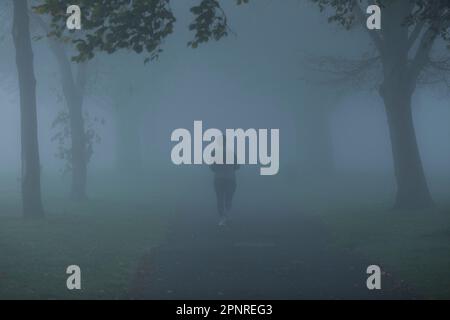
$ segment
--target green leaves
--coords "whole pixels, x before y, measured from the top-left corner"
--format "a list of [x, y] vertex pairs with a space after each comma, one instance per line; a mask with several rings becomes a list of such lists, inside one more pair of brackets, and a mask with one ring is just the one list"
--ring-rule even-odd
[[78, 3], [82, 11], [82, 32], [67, 31], [65, 25], [67, 17], [65, 12], [71, 0], [45, 0], [43, 4], [34, 8], [35, 12], [42, 14], [47, 14], [51, 16], [51, 31], [48, 36], [60, 38], [65, 35], [70, 37], [79, 53], [72, 59], [78, 62], [88, 60], [94, 57], [96, 51], [106, 52], [110, 54], [122, 49], [128, 49], [140, 54], [145, 52], [152, 61], [162, 52], [161, 46], [165, 38], [173, 32], [173, 25], [176, 20], [169, 5], [169, 0], [79, 0]]
[[207, 42], [211, 39], [218, 40], [228, 35], [228, 30], [227, 19], [224, 12], [220, 6], [219, 2], [216, 0], [202, 0], [200, 4], [191, 8], [191, 12], [196, 16], [194, 22], [189, 25], [189, 30], [195, 31], [195, 35], [194, 40], [190, 41], [187, 45], [193, 48], [197, 48], [199, 44]]
[[310, 0], [318, 5], [321, 12], [325, 11], [325, 9], [330, 8], [334, 10], [328, 18], [328, 22], [332, 23], [333, 22], [337, 23], [343, 26], [344, 28], [349, 29], [351, 28], [355, 21], [355, 5], [359, 5], [362, 0]]
[[[70, 39], [79, 53], [72, 60], [79, 62], [92, 59], [97, 51], [112, 54], [119, 50], [131, 50], [139, 54], [145, 54], [145, 63], [157, 59], [163, 50], [162, 46], [165, 39], [173, 33], [176, 19], [171, 9], [169, 0], [76, 0], [82, 11], [82, 31], [70, 31], [66, 30], [67, 8], [74, 1], [70, 0], [41, 0], [42, 4], [34, 7], [34, 11], [39, 14], [48, 14], [51, 18], [51, 24], [48, 36], [63, 39]], [[219, 0], [199, 0], [199, 4], [189, 9], [194, 16], [194, 20], [189, 26], [189, 30], [194, 31], [194, 39], [188, 42], [189, 47], [196, 48], [201, 44], [213, 40], [217, 41], [228, 35], [230, 30], [228, 26], [226, 14], [220, 5]], [[236, 0], [237, 5], [247, 4], [250, 0]]]

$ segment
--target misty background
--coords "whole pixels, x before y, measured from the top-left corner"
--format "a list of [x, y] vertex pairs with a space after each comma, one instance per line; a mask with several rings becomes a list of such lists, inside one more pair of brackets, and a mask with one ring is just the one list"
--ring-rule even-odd
[[[205, 221], [215, 230], [216, 209], [211, 170], [205, 166], [174, 166], [170, 159], [172, 131], [178, 128], [192, 130], [195, 119], [203, 121], [204, 128], [280, 129], [280, 172], [274, 177], [259, 176], [259, 166], [243, 166], [237, 173], [237, 188], [234, 204], [236, 223], [249, 228], [260, 218], [263, 231], [276, 221], [283, 221], [268, 239], [250, 238], [242, 241], [227, 239], [256, 251], [277, 246], [276, 241], [294, 215], [322, 225], [324, 232], [291, 231], [305, 241], [291, 244], [287, 252], [303, 252], [306, 241], [313, 249], [328, 238], [322, 234], [339, 235], [332, 242], [393, 270], [395, 280], [406, 279], [415, 293], [448, 298], [448, 279], [436, 282], [431, 290], [429, 271], [446, 274], [444, 266], [450, 259], [448, 252], [448, 196], [450, 192], [450, 115], [448, 87], [442, 83], [417, 86], [413, 101], [414, 124], [427, 181], [438, 208], [426, 218], [428, 211], [411, 214], [392, 212], [396, 187], [393, 159], [386, 112], [375, 81], [339, 82], [317, 62], [317, 58], [340, 57], [350, 59], [372, 54], [375, 50], [365, 32], [359, 28], [346, 31], [329, 22], [313, 2], [289, 0], [282, 3], [263, 0], [237, 7], [231, 2], [224, 4], [232, 34], [218, 42], [211, 42], [196, 49], [188, 48], [186, 44], [193, 37], [187, 26], [192, 18], [189, 9], [196, 1], [175, 1], [171, 6], [176, 17], [175, 32], [164, 41], [163, 51], [158, 60], [144, 64], [144, 57], [124, 50], [111, 55], [100, 53], [87, 63], [87, 78], [82, 109], [86, 128], [92, 135], [92, 155], [88, 162], [86, 199], [80, 202], [71, 199], [71, 170], [67, 171], [67, 160], [58, 156], [61, 147], [70, 148], [70, 136], [59, 140], [57, 135], [67, 129], [67, 124], [56, 120], [69, 110], [62, 90], [60, 69], [43, 30], [31, 19], [37, 95], [38, 135], [44, 208], [52, 220], [56, 216], [83, 216], [66, 223], [80, 229], [87, 228], [91, 217], [99, 214], [99, 221], [89, 227], [101, 228], [112, 239], [123, 221], [126, 232], [158, 235], [158, 243], [166, 243], [172, 221], [196, 220]], [[26, 234], [33, 227], [20, 223], [21, 157], [19, 91], [14, 47], [11, 35], [12, 5], [5, 5], [0, 16], [0, 99], [1, 103], [0, 132], [0, 216], [13, 225], [8, 231]], [[40, 243], [41, 234], [33, 234], [16, 256], [12, 249], [0, 259], [10, 261], [0, 269], [14, 281], [1, 292], [2, 297], [60, 297], [61, 287], [57, 282], [65, 277], [64, 271], [44, 289], [36, 289], [32, 295], [23, 291], [28, 282], [10, 270], [17, 259], [31, 261], [29, 242]], [[69, 257], [51, 267], [55, 272], [72, 259], [70, 249], [91, 269], [98, 269], [92, 279], [101, 273], [116, 272], [102, 267], [97, 254], [85, 254], [98, 235], [93, 230], [83, 248], [76, 249], [76, 228], [71, 231], [74, 243], [67, 247]], [[140, 258], [160, 245], [139, 242], [143, 249], [129, 258], [128, 253], [137, 245], [122, 235], [126, 271], [117, 287], [134, 279], [135, 270], [143, 267]], [[396, 231], [403, 222], [406, 229], [421, 225], [421, 219], [432, 220], [443, 228], [437, 237], [429, 240], [434, 231], [413, 234], [415, 243]], [[88, 297], [122, 297], [128, 295], [102, 282]], [[432, 269], [414, 262], [431, 259], [416, 257], [434, 245], [440, 250]], [[394, 257], [409, 246], [421, 250], [397, 265]], [[115, 244], [110, 248], [104, 243], [94, 249], [113, 256]], [[117, 226], [111, 229], [105, 223], [112, 211]], [[185, 222], [183, 231], [195, 233], [195, 223]], [[149, 216], [159, 222], [147, 226], [142, 216]], [[53, 262], [47, 261], [35, 267], [42, 271]], [[43, 253], [55, 252], [43, 241]], [[130, 224], [131, 220], [141, 225], [138, 233]], [[286, 297], [274, 288], [273, 297]], [[58, 226], [65, 228], [65, 222], [56, 217]], [[51, 230], [48, 244], [57, 238]], [[417, 275], [423, 276], [423, 282], [416, 283]], [[356, 266], [364, 271], [365, 261]], [[140, 292], [149, 293], [139, 284]], [[322, 266], [326, 262], [312, 259]], [[74, 52], [67, 46], [68, 56]], [[270, 289], [263, 288], [270, 298]], [[4, 247], [8, 246], [4, 232]]]

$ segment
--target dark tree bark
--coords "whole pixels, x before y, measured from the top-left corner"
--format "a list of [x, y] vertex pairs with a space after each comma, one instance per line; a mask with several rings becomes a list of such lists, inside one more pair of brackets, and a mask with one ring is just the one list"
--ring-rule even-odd
[[400, 209], [417, 209], [429, 207], [433, 205], [431, 194], [429, 190], [419, 150], [414, 126], [412, 110], [412, 98], [414, 90], [414, 80], [407, 74], [401, 73], [401, 71], [390, 77], [386, 78], [385, 83], [380, 89], [380, 93], [384, 101], [388, 121], [395, 173], [397, 185], [397, 190], [395, 208]]
[[27, 0], [16, 0], [12, 2], [14, 6], [13, 29], [13, 38], [16, 50], [16, 61], [18, 73], [20, 97], [21, 129], [22, 175], [22, 191], [23, 213], [24, 217], [31, 218], [38, 218], [44, 216], [44, 212], [41, 197], [40, 166], [38, 139], [37, 114], [36, 105], [36, 82], [34, 72], [33, 54], [31, 43], [30, 29]]
[[380, 89], [380, 94], [384, 101], [390, 134], [397, 189], [395, 208], [402, 209], [419, 209], [429, 207], [433, 205], [431, 194], [429, 190], [419, 150], [413, 121], [412, 106], [412, 98], [416, 89], [418, 78], [425, 66], [436, 35], [431, 28], [425, 35], [419, 44], [419, 48], [412, 62], [409, 57], [412, 40], [408, 28], [401, 23], [412, 10], [411, 4], [406, 4], [400, 1], [387, 7], [384, 13], [385, 17], [382, 32], [382, 41], [378, 45], [382, 58], [384, 79]]
[[411, 95], [407, 92], [397, 92], [394, 97], [388, 95], [384, 98], [388, 121], [392, 148], [397, 187], [395, 207], [399, 209], [418, 209], [432, 206], [433, 203], [426, 179], [420, 155], [415, 132], [411, 107]]

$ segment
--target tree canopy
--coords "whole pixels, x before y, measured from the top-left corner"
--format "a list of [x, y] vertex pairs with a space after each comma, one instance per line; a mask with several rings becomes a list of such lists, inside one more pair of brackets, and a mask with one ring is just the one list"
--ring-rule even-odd
[[[74, 57], [74, 61], [83, 61], [93, 58], [96, 52], [114, 53], [118, 50], [125, 49], [132, 50], [138, 54], [146, 53], [146, 62], [157, 58], [162, 51], [164, 39], [173, 33], [176, 19], [170, 5], [170, 0], [80, 0], [76, 2], [82, 10], [82, 32], [70, 31], [66, 30], [67, 7], [74, 2], [70, 0], [43, 0], [40, 4], [34, 7], [35, 12], [42, 14], [49, 14], [51, 18], [51, 31], [48, 36], [61, 38], [73, 42], [79, 53]], [[193, 15], [193, 19], [188, 28], [194, 32], [194, 37], [187, 45], [195, 49], [199, 44], [214, 40], [219, 40], [230, 33], [226, 16], [218, 0], [199, 0], [197, 4], [189, 8]], [[248, 2], [248, 0], [235, 0], [237, 5]]]
[[[331, 14], [328, 18], [329, 22], [335, 22], [348, 29], [355, 25], [365, 13], [361, 6], [368, 3], [376, 3], [383, 9], [401, 2], [403, 10], [396, 15], [398, 25], [408, 27], [415, 26], [410, 35], [411, 44], [421, 36], [423, 31], [434, 34], [434, 36], [440, 35], [444, 38], [448, 40], [450, 23], [450, 2], [446, 0], [379, 0], [375, 1], [355, 0], [310, 0], [317, 4], [322, 12], [329, 8], [333, 9]], [[383, 40], [377, 39], [376, 42]], [[378, 33], [371, 33], [375, 35]]]
[[409, 76], [413, 83], [432, 84], [439, 82], [447, 82], [448, 72], [450, 68], [450, 56], [447, 52], [441, 51], [439, 56], [433, 56], [433, 48], [439, 38], [445, 43], [449, 41], [450, 13], [450, 2], [443, 0], [380, 0], [376, 1], [356, 0], [309, 0], [318, 5], [321, 12], [327, 12], [329, 23], [335, 23], [347, 29], [361, 26], [365, 27], [366, 15], [365, 6], [375, 2], [382, 8], [382, 30], [366, 30], [369, 36], [377, 50], [373, 54], [354, 61], [326, 58], [324, 64], [322, 59], [321, 65], [326, 69], [332, 69], [334, 73], [344, 76], [349, 75], [358, 81], [366, 77], [365, 73], [370, 69], [382, 63], [385, 76], [387, 71], [397, 66], [399, 61], [405, 61]]

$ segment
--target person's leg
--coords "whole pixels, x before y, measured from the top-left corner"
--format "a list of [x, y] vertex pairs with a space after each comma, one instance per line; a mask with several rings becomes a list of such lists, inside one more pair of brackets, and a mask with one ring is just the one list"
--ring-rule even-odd
[[230, 211], [232, 207], [232, 202], [234, 194], [236, 190], [236, 182], [234, 181], [227, 181], [226, 191], [225, 196], [225, 207], [226, 211]]
[[223, 217], [225, 214], [225, 191], [224, 184], [222, 180], [216, 179], [214, 182], [215, 189], [217, 202], [217, 207], [220, 217]]

